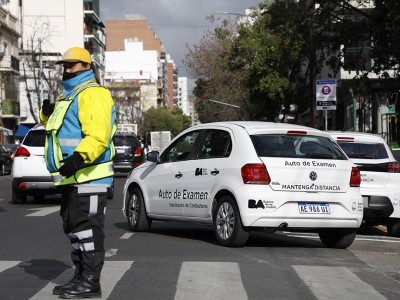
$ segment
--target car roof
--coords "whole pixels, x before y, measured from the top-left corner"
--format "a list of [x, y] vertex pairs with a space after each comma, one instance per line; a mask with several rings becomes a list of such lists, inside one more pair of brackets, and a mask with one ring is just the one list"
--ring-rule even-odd
[[327, 133], [317, 129], [305, 126], [295, 124], [285, 123], [279, 123], [260, 121], [227, 121], [225, 122], [218, 122], [208, 123], [197, 125], [191, 128], [197, 128], [224, 127], [234, 129], [239, 127], [245, 129], [249, 134], [272, 133], [286, 133], [290, 130], [306, 131], [308, 135], [309, 134], [330, 137]]
[[385, 140], [379, 135], [377, 134], [361, 132], [343, 131], [327, 131], [333, 138], [338, 139], [338, 137], [342, 137], [344, 141], [347, 138], [354, 138], [354, 142], [377, 142], [386, 144]]

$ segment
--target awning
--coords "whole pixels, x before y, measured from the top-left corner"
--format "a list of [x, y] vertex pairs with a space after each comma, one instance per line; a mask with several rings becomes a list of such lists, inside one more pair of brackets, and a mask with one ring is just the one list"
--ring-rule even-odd
[[3, 131], [4, 135], [11, 136], [13, 135], [13, 131], [7, 128], [3, 127], [0, 126], [0, 131]]
[[18, 127], [18, 128], [15, 134], [15, 137], [24, 137], [29, 130], [35, 125], [33, 124], [20, 124]]

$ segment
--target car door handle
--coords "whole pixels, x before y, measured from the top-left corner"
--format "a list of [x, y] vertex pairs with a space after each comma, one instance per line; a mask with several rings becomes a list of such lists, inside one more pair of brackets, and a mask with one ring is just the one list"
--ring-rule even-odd
[[211, 170], [211, 175], [215, 175], [214, 176], [219, 174], [219, 170], [213, 170], [212, 172]]
[[184, 175], [183, 174], [179, 172], [175, 174], [175, 178], [179, 179], [180, 178]]

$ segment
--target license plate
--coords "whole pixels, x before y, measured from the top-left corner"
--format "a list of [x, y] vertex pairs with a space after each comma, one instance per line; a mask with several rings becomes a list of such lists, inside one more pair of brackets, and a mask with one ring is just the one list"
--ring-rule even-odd
[[330, 209], [329, 204], [325, 203], [313, 203], [299, 202], [298, 204], [299, 212], [302, 214], [330, 214]]
[[125, 154], [125, 150], [123, 149], [116, 149], [116, 152], [119, 154]]

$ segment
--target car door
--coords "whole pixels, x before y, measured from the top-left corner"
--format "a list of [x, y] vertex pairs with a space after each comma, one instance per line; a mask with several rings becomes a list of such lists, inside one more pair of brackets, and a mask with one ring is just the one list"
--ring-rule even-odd
[[182, 166], [180, 170], [183, 174], [182, 200], [185, 217], [196, 217], [205, 218], [210, 217], [211, 207], [215, 188], [223, 176], [224, 170], [229, 161], [229, 156], [232, 149], [232, 139], [229, 131], [212, 129], [206, 131], [199, 148], [197, 159], [192, 161], [192, 163]]
[[147, 184], [149, 196], [149, 207], [148, 209], [151, 214], [173, 216], [183, 216], [182, 191], [183, 174], [182, 170], [186, 164], [190, 164], [193, 158], [196, 142], [199, 135], [199, 131], [193, 131], [184, 135], [172, 143], [162, 154], [160, 158], [160, 162], [151, 172], [147, 178]]

